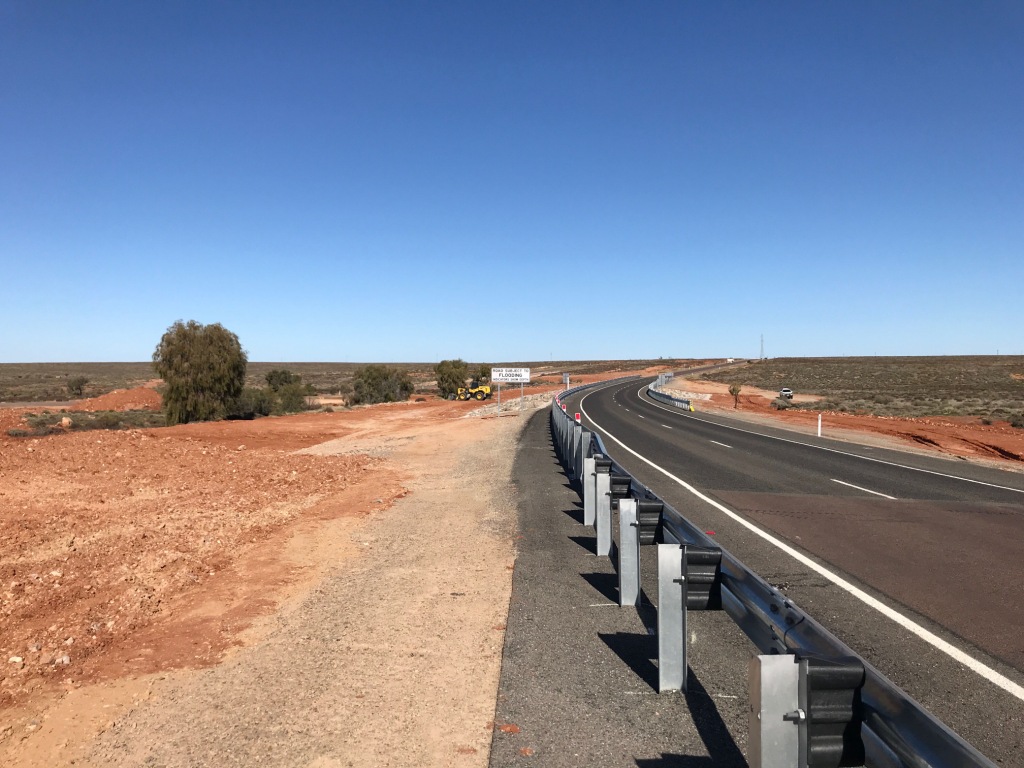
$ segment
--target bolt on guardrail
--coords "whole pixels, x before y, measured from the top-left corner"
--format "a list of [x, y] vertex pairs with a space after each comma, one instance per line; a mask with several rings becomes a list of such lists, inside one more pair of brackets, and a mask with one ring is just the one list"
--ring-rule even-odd
[[[996, 766], [782, 594], [611, 459], [598, 433], [586, 430], [566, 412], [565, 399], [596, 384], [560, 392], [552, 404], [550, 422], [555, 446], [571, 480], [579, 482], [584, 508], [584, 524], [597, 526], [597, 555], [608, 556], [613, 550], [612, 511], [619, 512], [619, 540], [616, 549], [621, 606], [638, 605], [641, 544], [658, 544], [658, 601], [659, 691], [686, 690], [686, 611], [722, 608], [761, 652], [749, 665], [751, 765], [757, 768], [810, 768], [863, 765], [881, 768], [951, 768]], [[691, 403], [648, 389], [652, 398], [692, 410]]]

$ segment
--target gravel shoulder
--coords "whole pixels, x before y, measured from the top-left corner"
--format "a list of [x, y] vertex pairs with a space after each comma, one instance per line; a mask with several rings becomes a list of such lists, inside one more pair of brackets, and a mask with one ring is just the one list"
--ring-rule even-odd
[[[271, 472], [270, 464], [301, 464], [342, 473], [335, 492], [325, 479], [257, 542], [234, 541], [204, 586], [165, 596], [168, 610], [132, 633], [133, 642], [112, 643], [92, 653], [93, 674], [73, 662], [0, 710], [0, 760], [13, 768], [48, 766], [228, 766], [232, 765], [387, 766], [484, 766], [488, 760], [515, 552], [515, 493], [510, 483], [515, 448], [522, 426], [537, 404], [519, 413], [469, 416], [468, 404], [432, 402], [360, 410], [316, 422], [312, 416], [240, 424], [202, 425], [182, 436], [206, 462], [236, 460], [241, 453], [261, 453], [260, 471]], [[135, 669], [128, 659], [161, 659]], [[12, 466], [2, 488], [9, 491]]]

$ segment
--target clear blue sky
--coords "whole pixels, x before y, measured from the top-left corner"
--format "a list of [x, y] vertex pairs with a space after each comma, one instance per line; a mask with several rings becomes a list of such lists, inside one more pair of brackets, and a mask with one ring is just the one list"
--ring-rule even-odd
[[1024, 2], [604, 2], [215, 2], [0, 0], [0, 362], [145, 360], [175, 319], [220, 322], [238, 335], [253, 361], [428, 361], [457, 356], [476, 361], [759, 355], [762, 333], [766, 356], [1022, 353], [1024, 346]]

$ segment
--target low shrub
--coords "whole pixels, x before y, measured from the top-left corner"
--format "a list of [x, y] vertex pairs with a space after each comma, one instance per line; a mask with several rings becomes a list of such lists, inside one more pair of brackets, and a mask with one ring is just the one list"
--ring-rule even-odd
[[274, 413], [296, 413], [310, 409], [308, 397], [315, 394], [311, 387], [297, 380], [290, 383], [280, 385], [276, 391], [277, 401]]
[[[109, 430], [151, 428], [165, 426], [165, 421], [162, 413], [151, 411], [104, 411], [94, 412], [72, 411], [52, 413], [48, 412], [26, 415], [26, 420], [31, 429], [22, 434], [12, 436], [22, 437], [29, 436], [43, 436], [70, 431]], [[64, 418], [71, 422], [64, 427]]]
[[263, 416], [268, 416], [273, 412], [277, 399], [273, 391], [269, 388], [261, 389], [252, 387], [245, 388], [239, 396], [232, 404], [228, 411], [227, 418], [231, 420], [249, 420]]

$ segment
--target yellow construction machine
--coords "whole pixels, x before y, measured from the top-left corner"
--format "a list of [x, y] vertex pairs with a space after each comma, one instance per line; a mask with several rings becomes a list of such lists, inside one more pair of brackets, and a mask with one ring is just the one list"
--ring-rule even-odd
[[481, 385], [478, 380], [474, 379], [470, 383], [469, 387], [459, 387], [456, 394], [455, 399], [460, 400], [466, 400], [473, 399], [481, 401], [491, 397], [492, 393], [490, 385]]

